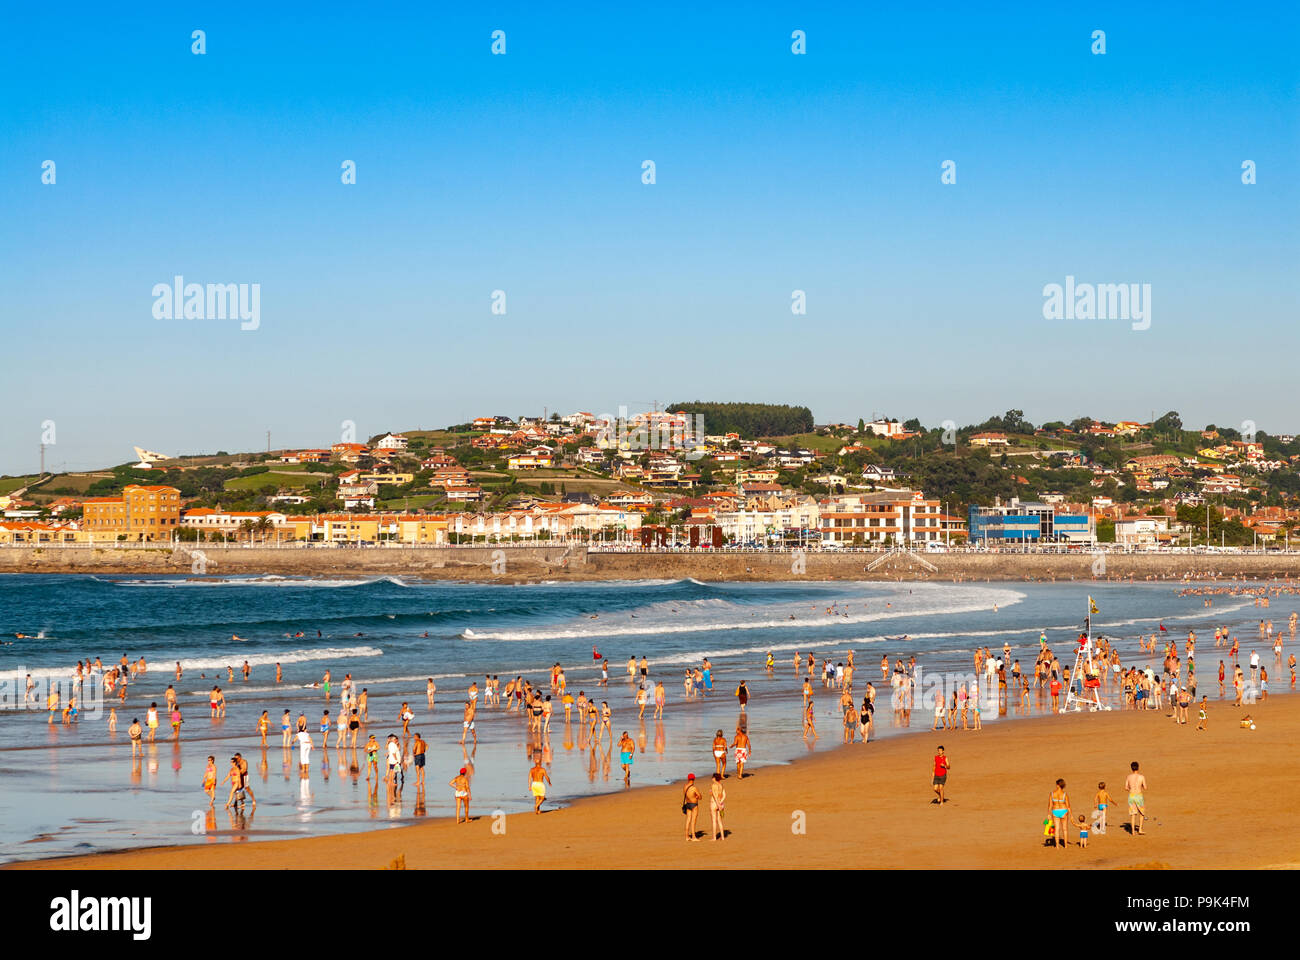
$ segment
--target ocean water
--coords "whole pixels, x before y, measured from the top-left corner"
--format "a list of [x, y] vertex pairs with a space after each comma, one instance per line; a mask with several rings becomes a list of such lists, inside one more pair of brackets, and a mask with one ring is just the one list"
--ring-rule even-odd
[[[545, 688], [555, 662], [564, 665], [570, 688], [611, 704], [615, 737], [626, 729], [637, 743], [632, 785], [678, 781], [688, 772], [711, 773], [711, 736], [720, 728], [730, 740], [740, 717], [734, 691], [739, 680], [748, 680], [752, 771], [840, 744], [838, 696], [820, 685], [820, 661], [857, 655], [856, 701], [869, 679], [877, 685], [876, 736], [929, 728], [933, 711], [918, 699], [908, 727], [890, 713], [890, 687], [881, 680], [880, 657], [915, 657], [929, 675], [969, 675], [977, 645], [999, 651], [1005, 641], [1030, 674], [1040, 631], [1067, 664], [1092, 592], [1099, 607], [1093, 631], [1114, 638], [1125, 662], [1159, 667], [1158, 658], [1138, 652], [1137, 637], [1165, 625], [1172, 640], [1197, 631], [1202, 692], [1217, 695], [1213, 627], [1226, 624], [1241, 638], [1243, 659], [1258, 648], [1278, 694], [1286, 690], [1285, 673], [1258, 635], [1261, 616], [1283, 629], [1298, 599], [1284, 594], [1263, 611], [1248, 597], [1216, 595], [1212, 609], [1177, 584], [702, 583], [694, 580], [496, 585], [381, 579], [222, 578], [0, 575], [0, 684], [0, 861], [161, 844], [216, 843], [380, 828], [453, 812], [449, 779], [463, 765], [473, 774], [474, 814], [529, 812], [526, 773], [537, 750], [553, 779], [548, 804], [587, 794], [624, 790], [617, 751], [606, 742], [593, 750], [579, 724], [566, 726], [559, 706], [548, 737], [530, 736], [521, 717], [480, 703], [477, 747], [460, 747], [461, 709], [470, 680], [522, 676]], [[124, 655], [149, 662], [148, 674], [131, 684], [114, 735], [107, 730], [107, 707], [86, 710], [78, 723], [49, 725], [44, 709], [22, 709], [26, 678], [67, 681], [78, 658], [114, 664]], [[411, 768], [400, 802], [366, 789], [364, 735], [398, 733], [402, 701], [416, 714], [411, 728], [429, 741], [428, 789], [417, 797]], [[337, 717], [339, 683], [347, 671], [370, 695], [370, 722], [352, 749], [320, 748], [319, 719], [326, 706]], [[173, 681], [177, 660], [184, 673], [176, 687], [186, 721], [178, 741], [165, 740], [166, 725], [139, 761], [132, 759], [126, 729]], [[236, 749], [249, 759], [257, 807], [251, 815], [224, 811], [225, 786], [211, 815], [200, 782], [210, 753], [222, 778]], [[669, 694], [663, 721], [639, 720], [625, 661], [644, 655]], [[808, 745], [801, 737], [801, 684], [792, 662], [795, 651], [817, 655], [815, 694], [820, 739]], [[306, 778], [299, 771], [297, 753], [280, 747], [280, 716], [305, 712], [316, 744]], [[707, 698], [685, 699], [682, 675], [707, 655], [714, 664], [714, 692]], [[1011, 722], [1043, 712], [1035, 699], [1030, 710], [985, 708], [984, 723]], [[216, 683], [229, 703], [225, 719], [210, 720], [207, 699]], [[262, 710], [270, 710], [271, 732], [264, 750], [254, 727]], [[327, 705], [315, 683], [330, 669], [336, 693]], [[611, 662], [608, 686], [602, 686], [593, 647]], [[425, 682], [432, 676], [439, 690], [432, 710], [425, 700]], [[777, 661], [770, 674], [763, 666], [769, 650]], [[253, 667], [249, 682], [239, 672], [245, 660]]]

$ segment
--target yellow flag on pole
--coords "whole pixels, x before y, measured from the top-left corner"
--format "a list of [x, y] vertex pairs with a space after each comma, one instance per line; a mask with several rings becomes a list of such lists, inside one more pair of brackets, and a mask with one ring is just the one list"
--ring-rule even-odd
[[1097, 614], [1099, 611], [1092, 597], [1090, 595], [1088, 598], [1090, 610], [1090, 614]]

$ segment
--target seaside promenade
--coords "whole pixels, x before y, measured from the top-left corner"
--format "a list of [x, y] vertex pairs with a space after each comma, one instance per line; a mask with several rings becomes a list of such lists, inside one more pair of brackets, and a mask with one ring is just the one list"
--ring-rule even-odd
[[498, 544], [474, 546], [376, 546], [204, 544], [197, 545], [61, 546], [0, 546], [0, 573], [82, 573], [102, 575], [164, 575], [407, 576], [429, 579], [476, 580], [507, 583], [549, 580], [694, 579], [718, 581], [839, 580], [895, 581], [899, 580], [972, 581], [1180, 579], [1283, 579], [1300, 577], [1300, 552], [1204, 553], [1109, 552], [1098, 555], [1085, 551], [1063, 553], [977, 552], [927, 553], [864, 551], [734, 551], [590, 550], [581, 544]]

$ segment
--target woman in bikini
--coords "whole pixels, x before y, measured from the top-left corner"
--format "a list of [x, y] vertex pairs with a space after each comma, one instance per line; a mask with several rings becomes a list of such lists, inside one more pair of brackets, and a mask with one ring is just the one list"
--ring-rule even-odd
[[726, 794], [723, 784], [723, 775], [715, 772], [710, 790], [711, 828], [712, 840], [726, 839], [726, 833], [723, 821]]
[[713, 742], [713, 754], [715, 761], [715, 774], [718, 776], [725, 776], [725, 772], [727, 760], [727, 752], [728, 744], [721, 729], [717, 729]]
[[466, 772], [467, 768], [462, 767], [457, 775], [448, 782], [453, 789], [456, 806], [455, 822], [460, 824], [462, 805], [464, 810], [464, 822], [469, 824], [469, 804], [471, 799], [469, 782]]
[[1056, 784], [1049, 798], [1049, 813], [1054, 825], [1055, 846], [1064, 850], [1068, 845], [1068, 826], [1070, 810], [1070, 803], [1066, 789], [1066, 782], [1062, 779], [1057, 779]]

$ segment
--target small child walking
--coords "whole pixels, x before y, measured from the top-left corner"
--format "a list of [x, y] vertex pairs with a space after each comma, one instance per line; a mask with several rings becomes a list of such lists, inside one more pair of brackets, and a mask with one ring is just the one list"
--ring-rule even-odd
[[1107, 791], [1105, 782], [1101, 781], [1098, 785], [1098, 790], [1093, 801], [1099, 814], [1096, 826], [1096, 833], [1100, 835], [1106, 833], [1107, 817], [1107, 810], [1114, 801]]
[[1079, 844], [1082, 849], [1088, 847], [1088, 840], [1089, 832], [1087, 823], [1084, 815], [1080, 814], [1077, 819], [1079, 838]]

